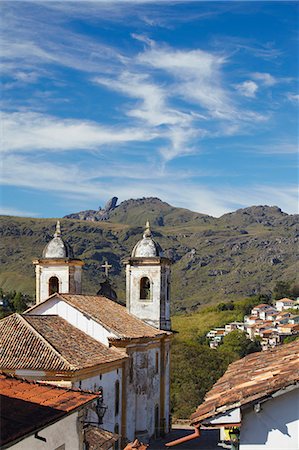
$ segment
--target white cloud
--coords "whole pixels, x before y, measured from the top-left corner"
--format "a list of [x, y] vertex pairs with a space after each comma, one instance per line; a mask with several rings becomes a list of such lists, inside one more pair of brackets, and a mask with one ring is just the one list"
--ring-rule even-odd
[[35, 212], [31, 212], [17, 209], [9, 207], [0, 206], [0, 215], [14, 216], [29, 217], [38, 217], [39, 215], [39, 214]]
[[233, 112], [233, 107], [229, 96], [222, 85], [221, 74], [221, 68], [225, 61], [224, 57], [200, 50], [193, 50], [189, 51], [175, 50], [167, 47], [161, 48], [152, 45], [152, 48], [138, 55], [137, 61], [148, 66], [165, 71], [174, 78], [177, 82], [172, 88], [176, 94], [192, 103], [196, 103], [209, 112], [212, 116], [220, 118], [229, 118]]
[[258, 85], [253, 81], [251, 80], [247, 80], [242, 83], [238, 84], [235, 85], [235, 87], [241, 95], [246, 96], [244, 97], [254, 98], [258, 89]]
[[289, 100], [294, 103], [297, 104], [299, 101], [299, 94], [289, 93], [287, 95], [288, 100]]
[[275, 86], [273, 85], [277, 84], [278, 80], [270, 74], [268, 73], [255, 72], [250, 75], [256, 80], [259, 81], [264, 85], [268, 87]]
[[119, 145], [127, 142], [151, 140], [156, 137], [154, 133], [141, 128], [112, 128], [101, 126], [94, 122], [71, 119], [62, 119], [37, 113], [29, 112], [19, 112], [15, 113], [2, 113], [3, 140], [3, 151], [32, 151], [45, 149], [55, 151], [60, 150], [95, 149], [103, 145], [108, 146]]

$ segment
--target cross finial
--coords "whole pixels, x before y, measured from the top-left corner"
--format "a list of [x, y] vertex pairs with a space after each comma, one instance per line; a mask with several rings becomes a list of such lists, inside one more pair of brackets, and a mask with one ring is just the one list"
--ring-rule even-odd
[[56, 230], [54, 234], [54, 237], [60, 237], [61, 235], [60, 221], [58, 220], [56, 224]]
[[143, 238], [149, 237], [151, 236], [151, 232], [149, 220], [146, 221], [146, 226], [143, 237], [145, 237]]
[[112, 265], [109, 265], [106, 259], [105, 264], [104, 264], [100, 267], [103, 267], [105, 271], [105, 276], [108, 278], [109, 273], [109, 269], [112, 268]]

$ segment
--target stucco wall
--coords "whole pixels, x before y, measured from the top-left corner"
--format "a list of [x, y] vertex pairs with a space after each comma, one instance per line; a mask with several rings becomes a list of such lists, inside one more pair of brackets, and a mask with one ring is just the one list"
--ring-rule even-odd
[[[130, 313], [153, 326], [157, 328], [168, 329], [170, 328], [169, 322], [170, 318], [170, 308], [168, 282], [170, 275], [170, 268], [159, 265], [140, 265], [138, 266], [134, 265], [134, 266], [127, 265], [126, 272], [127, 278], [126, 282], [127, 286], [127, 308]], [[140, 280], [144, 277], [148, 277], [151, 285], [150, 299], [146, 300], [140, 300]]]
[[78, 430], [77, 425], [78, 411], [45, 428], [38, 433], [39, 436], [46, 438], [46, 443], [33, 437], [34, 435], [22, 440], [9, 448], [13, 450], [55, 450], [65, 443], [65, 450], [81, 450]]
[[299, 446], [299, 388], [261, 404], [261, 411], [257, 413], [251, 408], [242, 412], [243, 414], [240, 438], [240, 450], [298, 450]]
[[160, 348], [147, 348], [145, 346], [143, 351], [133, 351], [130, 356], [133, 360], [132, 364], [134, 368], [132, 378], [128, 372], [126, 389], [127, 391], [127, 437], [132, 441], [137, 433], [144, 432], [147, 438], [153, 436], [155, 431], [154, 414], [156, 404], [160, 408], [160, 362], [159, 362], [158, 373], [156, 373], [156, 353], [158, 353], [158, 362], [160, 359]]
[[[103, 390], [103, 400], [104, 404], [108, 407], [105, 414], [103, 419], [103, 423], [101, 427], [109, 431], [114, 432], [115, 430], [115, 425], [118, 424], [120, 429], [121, 424], [122, 390], [122, 372], [121, 368], [116, 370], [92, 377], [73, 384], [73, 387], [78, 388], [85, 390], [98, 391], [101, 387]], [[118, 379], [119, 383], [120, 391], [119, 412], [116, 416], [115, 411], [115, 384]], [[95, 413], [90, 413], [88, 419], [91, 421], [97, 422], [98, 419]]]

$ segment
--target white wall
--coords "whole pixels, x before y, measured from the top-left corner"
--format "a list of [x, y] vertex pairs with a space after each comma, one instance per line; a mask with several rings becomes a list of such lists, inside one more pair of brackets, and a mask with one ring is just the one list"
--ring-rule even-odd
[[240, 450], [298, 450], [299, 446], [299, 388], [261, 404], [262, 409], [259, 413], [255, 413], [252, 406], [250, 409], [243, 411], [243, 415], [240, 438]]
[[[115, 430], [115, 424], [119, 424], [119, 430], [121, 430], [121, 426], [122, 390], [122, 369], [118, 369], [116, 370], [92, 377], [73, 384], [73, 388], [79, 388], [85, 390], [90, 390], [95, 392], [102, 388], [103, 390], [103, 396], [104, 404], [108, 407], [105, 414], [103, 419], [103, 423], [101, 427], [109, 431], [114, 432]], [[120, 389], [119, 414], [115, 415], [115, 384], [118, 379], [119, 383]], [[95, 413], [89, 415], [89, 421], [97, 421], [98, 419]]]
[[75, 308], [70, 305], [62, 300], [57, 298], [53, 298], [44, 303], [38, 305], [35, 309], [27, 314], [43, 315], [50, 314], [58, 315], [67, 321], [71, 324], [103, 344], [109, 346], [108, 337], [116, 337], [116, 335], [109, 331], [104, 327], [97, 322], [83, 314]]
[[74, 412], [74, 413], [45, 428], [38, 433], [38, 435], [47, 439], [46, 443], [33, 437], [34, 435], [22, 440], [9, 448], [13, 450], [54, 450], [65, 443], [65, 450], [78, 450], [83, 448], [79, 446], [79, 435], [77, 425], [78, 412]]

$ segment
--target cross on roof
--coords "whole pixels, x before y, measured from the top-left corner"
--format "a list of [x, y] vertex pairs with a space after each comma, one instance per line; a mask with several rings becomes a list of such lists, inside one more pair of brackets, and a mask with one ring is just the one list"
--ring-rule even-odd
[[112, 265], [109, 265], [107, 261], [106, 259], [105, 264], [104, 264], [100, 267], [103, 267], [105, 270], [105, 274], [108, 279], [109, 272], [109, 269], [112, 268]]

